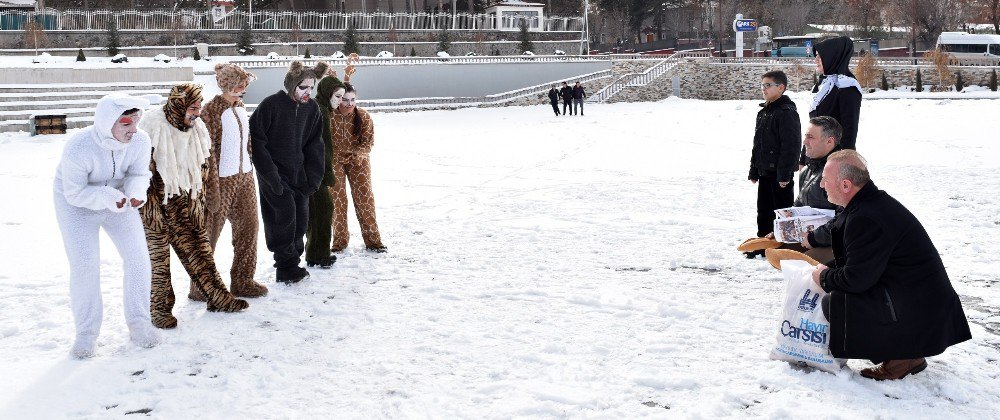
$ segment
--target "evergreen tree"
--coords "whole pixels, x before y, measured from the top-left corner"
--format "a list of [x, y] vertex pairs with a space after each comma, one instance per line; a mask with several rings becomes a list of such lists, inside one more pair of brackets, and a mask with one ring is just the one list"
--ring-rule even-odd
[[193, 53], [193, 59], [197, 61], [203, 60], [202, 59], [202, 57], [200, 55], [199, 49], [196, 47], [195, 46]]
[[307, 47], [305, 51], [304, 57], [305, 59], [309, 59], [312, 58], [310, 52], [309, 48]]
[[989, 83], [989, 87], [991, 91], [997, 91], [998, 89], [997, 73], [995, 69], [993, 69], [990, 78]]
[[923, 86], [921, 74], [920, 70], [918, 67], [916, 74], [916, 84], [915, 91], [918, 92], [922, 92], [923, 90]]
[[119, 48], [121, 47], [117, 24], [117, 15], [113, 15], [108, 19], [107, 30], [107, 35], [108, 39], [106, 48], [108, 52], [108, 56], [114, 56], [120, 53]]
[[881, 89], [884, 91], [888, 91], [889, 87], [885, 71], [883, 71], [881, 77]]
[[956, 75], [956, 79], [955, 84], [956, 91], [961, 92], [963, 91], [965, 86], [963, 80], [961, 71], [958, 71]]
[[527, 24], [527, 20], [522, 19], [519, 24], [520, 28], [519, 37], [520, 44], [519, 44], [518, 48], [521, 54], [523, 54], [528, 51], [534, 51], [534, 46], [529, 33]]
[[360, 55], [360, 45], [358, 39], [358, 37], [353, 20], [349, 25], [347, 29], [344, 34], [344, 40], [343, 53], [346, 55], [353, 53]]
[[239, 54], [244, 55], [252, 55], [255, 51], [252, 45], [253, 41], [253, 36], [249, 21], [245, 21], [237, 37], [236, 47]]
[[416, 57], [417, 55], [417, 54], [414, 47], [412, 45], [411, 47], [410, 56], [412, 57]]
[[449, 52], [451, 45], [450, 36], [446, 28], [442, 28], [439, 34], [438, 39], [438, 51]]
[[77, 62], [82, 62], [86, 61], [86, 58], [82, 49], [83, 48], [79, 48], [78, 51], [78, 53], [76, 59]]

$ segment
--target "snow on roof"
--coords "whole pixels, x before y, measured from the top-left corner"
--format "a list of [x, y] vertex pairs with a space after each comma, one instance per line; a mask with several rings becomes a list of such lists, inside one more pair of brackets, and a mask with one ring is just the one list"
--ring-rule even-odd
[[488, 7], [502, 6], [511, 7], [540, 7], [545, 5], [542, 3], [538, 3], [528, 2], [521, 0], [502, 0], [491, 3]]
[[35, 7], [38, 0], [0, 0], [0, 7]]

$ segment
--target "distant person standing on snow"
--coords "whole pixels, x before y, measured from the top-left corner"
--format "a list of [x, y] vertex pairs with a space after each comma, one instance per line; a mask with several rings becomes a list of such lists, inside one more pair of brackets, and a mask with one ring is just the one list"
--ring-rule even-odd
[[557, 90], [557, 85], [553, 85], [548, 94], [548, 98], [556, 116], [560, 115], [559, 107], [558, 103], [560, 95], [558, 88]]
[[[856, 149], [856, 144], [862, 95], [861, 87], [853, 74], [848, 68], [853, 54], [853, 42], [849, 37], [843, 36], [825, 40], [816, 44], [814, 48], [816, 69], [822, 75], [818, 89], [811, 106], [809, 117], [830, 116], [839, 122], [843, 129], [843, 134], [840, 144], [840, 149]], [[808, 161], [803, 148], [799, 161], [800, 165], [804, 165]]]
[[586, 94], [582, 85], [577, 81], [573, 88], [573, 97], [574, 107], [578, 105], [579, 107], [579, 113], [582, 117], [583, 113], [583, 105]]
[[561, 96], [563, 101], [563, 107], [562, 114], [565, 115], [567, 114], [567, 108], [569, 108], [570, 115], [574, 114], [573, 105], [572, 103], [573, 99], [573, 89], [566, 82], [562, 82], [563, 86], [560, 91]]
[[333, 110], [331, 118], [331, 127], [334, 156], [333, 163], [334, 186], [332, 191], [334, 208], [333, 217], [333, 241], [332, 250], [336, 252], [345, 249], [349, 241], [349, 233], [347, 223], [347, 206], [346, 185], [350, 183], [352, 199], [360, 226], [363, 240], [368, 250], [381, 253], [386, 252], [386, 248], [382, 243], [376, 220], [375, 205], [371, 180], [371, 168], [369, 156], [374, 143], [374, 127], [372, 118], [367, 111], [356, 106], [357, 92], [350, 83], [344, 83], [345, 91], [337, 108]]
[[70, 298], [76, 330], [76, 338], [71, 353], [75, 358], [88, 358], [94, 355], [103, 316], [103, 307], [100, 284], [101, 266], [99, 231], [102, 227], [116, 246], [123, 261], [124, 280], [123, 295], [123, 311], [132, 341], [142, 347], [152, 347], [160, 343], [160, 334], [153, 327], [149, 310], [151, 275], [151, 265], [142, 222], [137, 209], [144, 205], [151, 176], [149, 166], [151, 147], [148, 135], [137, 128], [143, 110], [150, 104], [144, 99], [115, 94], [104, 96], [98, 103], [94, 116], [94, 125], [75, 134], [67, 142], [53, 182], [56, 214], [70, 266]]

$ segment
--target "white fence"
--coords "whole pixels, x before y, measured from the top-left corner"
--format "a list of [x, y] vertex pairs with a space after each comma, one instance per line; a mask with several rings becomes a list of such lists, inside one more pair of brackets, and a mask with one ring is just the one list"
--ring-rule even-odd
[[[220, 17], [215, 16], [209, 11], [181, 10], [176, 11], [164, 10], [141, 11], [137, 10], [68, 10], [62, 11], [49, 9], [41, 12], [0, 11], [0, 30], [23, 30], [26, 21], [35, 20], [46, 30], [105, 31], [111, 18], [115, 20], [120, 30], [190, 30], [239, 29], [249, 22], [252, 29], [269, 30], [346, 30], [351, 22], [359, 30], [437, 30], [441, 29], [464, 30], [497, 30], [495, 17], [485, 14], [451, 13], [349, 13], [308, 11], [302, 12], [263, 10], [252, 14], [242, 11], [236, 11]], [[541, 31], [560, 31], [579, 32], [583, 30], [583, 19], [579, 17], [554, 17], [546, 17], [540, 27]]]

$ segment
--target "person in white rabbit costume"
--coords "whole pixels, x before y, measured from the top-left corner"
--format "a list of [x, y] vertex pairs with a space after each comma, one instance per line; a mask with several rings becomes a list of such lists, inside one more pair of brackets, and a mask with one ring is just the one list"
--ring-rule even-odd
[[150, 312], [151, 266], [143, 225], [138, 210], [144, 203], [151, 176], [150, 168], [151, 146], [149, 136], [137, 127], [143, 110], [151, 104], [147, 99], [119, 94], [110, 94], [99, 100], [94, 117], [94, 125], [78, 132], [67, 141], [54, 179], [54, 197], [56, 213], [70, 267], [70, 296], [77, 337], [70, 353], [77, 358], [88, 358], [94, 355], [103, 317], [103, 306], [100, 284], [100, 260], [99, 231], [102, 227], [116, 247], [123, 261], [124, 280], [123, 295], [124, 313], [132, 342], [141, 347], [155, 347], [161, 340], [160, 333], [152, 326]]

